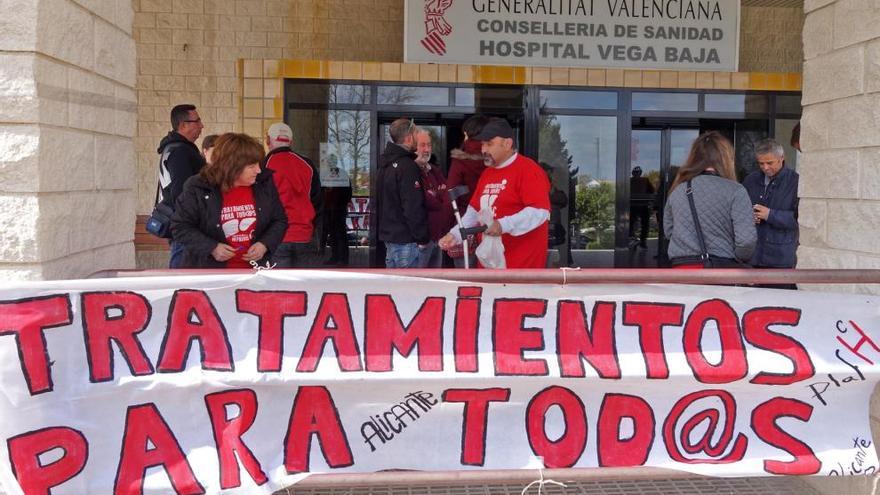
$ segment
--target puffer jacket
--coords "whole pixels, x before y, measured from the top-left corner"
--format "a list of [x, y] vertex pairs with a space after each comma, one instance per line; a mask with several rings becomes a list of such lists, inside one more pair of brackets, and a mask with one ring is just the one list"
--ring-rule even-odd
[[[215, 259], [211, 254], [218, 243], [227, 243], [226, 237], [221, 227], [220, 216], [223, 203], [222, 193], [219, 187], [209, 184], [198, 174], [187, 180], [176, 203], [175, 212], [172, 218], [172, 230], [175, 241], [182, 243], [185, 249], [181, 268], [225, 268], [226, 264]], [[273, 182], [271, 170], [264, 170], [258, 175], [255, 183], [252, 187], [257, 216], [252, 242], [261, 242], [269, 249], [260, 264], [264, 266], [283, 238], [287, 229], [288, 223], [286, 215]]]

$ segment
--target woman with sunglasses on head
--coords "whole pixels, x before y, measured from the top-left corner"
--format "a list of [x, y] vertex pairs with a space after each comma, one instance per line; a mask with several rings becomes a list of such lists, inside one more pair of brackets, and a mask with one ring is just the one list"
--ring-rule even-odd
[[262, 145], [254, 139], [244, 134], [227, 133], [220, 136], [214, 143], [211, 164], [187, 181], [177, 201], [172, 223], [173, 236], [183, 244], [185, 250], [182, 268], [251, 268], [252, 264], [266, 265], [270, 254], [282, 240], [288, 224], [284, 210], [271, 177], [271, 170], [261, 170], [259, 164], [264, 154]]
[[750, 258], [757, 240], [750, 199], [744, 187], [736, 181], [734, 165], [733, 148], [730, 142], [718, 132], [712, 131], [702, 135], [695, 140], [685, 163], [681, 166], [673, 183], [664, 210], [664, 233], [669, 240], [668, 255], [674, 268], [719, 268], [744, 266]]

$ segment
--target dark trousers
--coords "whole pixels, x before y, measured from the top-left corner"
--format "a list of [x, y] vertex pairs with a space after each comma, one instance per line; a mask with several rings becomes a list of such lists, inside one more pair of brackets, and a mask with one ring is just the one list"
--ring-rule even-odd
[[277, 268], [306, 268], [317, 267], [320, 261], [314, 244], [311, 242], [299, 243], [291, 242], [289, 243], [281, 243], [272, 255], [272, 261]]
[[648, 236], [650, 223], [650, 209], [646, 207], [638, 207], [630, 209], [629, 230], [629, 237], [634, 237], [636, 219], [638, 219], [640, 223], [640, 235], [639, 240], [643, 243], [645, 242]]
[[347, 210], [339, 211], [327, 211], [325, 214], [325, 230], [328, 237], [328, 243], [330, 247], [330, 257], [327, 263], [336, 263], [342, 265], [347, 265], [349, 261], [348, 238], [346, 224]]

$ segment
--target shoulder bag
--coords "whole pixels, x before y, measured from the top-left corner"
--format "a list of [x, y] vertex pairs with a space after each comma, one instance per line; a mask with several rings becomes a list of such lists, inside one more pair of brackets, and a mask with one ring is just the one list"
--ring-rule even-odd
[[[145, 224], [145, 230], [155, 236], [168, 239], [172, 238], [171, 231], [171, 218], [174, 212], [173, 207], [158, 199], [162, 188], [161, 177], [157, 187], [154, 203], [154, 207]], [[163, 171], [165, 161], [169, 158], [171, 153], [181, 143], [172, 143], [167, 145], [160, 156], [159, 165], [160, 176]]]
[[692, 181], [688, 179], [687, 184], [686, 195], [688, 199], [700, 247], [701, 253], [699, 259], [704, 268], [750, 268], [750, 266], [735, 259], [713, 257], [708, 253], [693, 197], [693, 192]]

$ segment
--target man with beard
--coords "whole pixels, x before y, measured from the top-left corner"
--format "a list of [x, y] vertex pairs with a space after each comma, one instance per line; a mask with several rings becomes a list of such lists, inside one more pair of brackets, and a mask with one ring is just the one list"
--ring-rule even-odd
[[[493, 220], [483, 235], [500, 236], [504, 247], [505, 262], [507, 268], [545, 268], [546, 264], [550, 203], [549, 199], [550, 185], [547, 175], [536, 162], [518, 153], [514, 145], [512, 128], [506, 120], [493, 117], [473, 139], [481, 141], [483, 158], [486, 169], [480, 177], [462, 222], [466, 228], [479, 225], [479, 210], [491, 209]], [[455, 228], [439, 241], [440, 248], [446, 250], [461, 243], [460, 232]]]
[[389, 131], [392, 141], [386, 144], [385, 150], [380, 158], [377, 188], [378, 239], [384, 243], [386, 248], [385, 264], [387, 268], [418, 268], [419, 249], [423, 249], [429, 242], [429, 234], [420, 169], [414, 160], [416, 156], [414, 152], [416, 147], [415, 138], [418, 129], [410, 119], [397, 119], [391, 125]]

